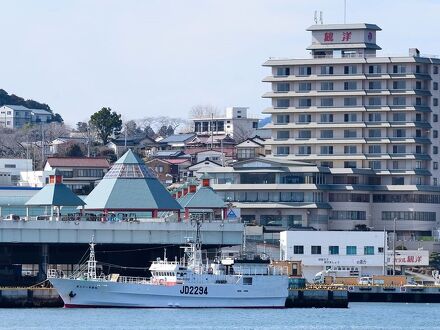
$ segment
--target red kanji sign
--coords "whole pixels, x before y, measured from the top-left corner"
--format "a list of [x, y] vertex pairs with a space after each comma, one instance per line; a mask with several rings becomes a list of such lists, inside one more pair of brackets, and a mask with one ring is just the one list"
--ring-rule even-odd
[[329, 42], [334, 41], [333, 36], [333, 32], [325, 32], [324, 37], [324, 42]]
[[352, 32], [345, 31], [347, 32], [343, 32], [342, 37], [342, 41], [348, 41], [350, 40], [352, 36]]

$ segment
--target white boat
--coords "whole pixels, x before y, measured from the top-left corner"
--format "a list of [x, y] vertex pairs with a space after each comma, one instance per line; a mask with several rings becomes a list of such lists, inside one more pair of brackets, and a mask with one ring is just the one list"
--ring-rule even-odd
[[67, 277], [59, 271], [53, 269], [48, 271], [48, 279], [64, 301], [65, 307], [121, 307], [144, 308], [169, 308], [173, 307], [190, 308], [283, 308], [288, 294], [288, 278], [286, 269], [278, 267], [271, 267], [268, 263], [252, 261], [229, 263], [216, 262], [203, 264], [200, 239], [200, 226], [198, 222], [197, 227], [197, 239], [189, 242], [184, 248], [185, 258], [181, 261], [156, 260], [150, 265], [151, 278], [119, 276], [119, 274], [113, 274], [97, 276], [94, 243], [90, 243], [90, 256], [83, 270]]

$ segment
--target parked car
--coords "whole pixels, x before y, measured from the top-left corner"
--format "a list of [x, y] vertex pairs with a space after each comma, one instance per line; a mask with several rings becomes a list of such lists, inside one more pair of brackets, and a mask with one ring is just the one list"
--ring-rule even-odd
[[4, 217], [3, 216], [3, 220], [14, 221], [18, 221], [20, 220], [20, 216], [14, 214], [10, 214], [8, 215]]

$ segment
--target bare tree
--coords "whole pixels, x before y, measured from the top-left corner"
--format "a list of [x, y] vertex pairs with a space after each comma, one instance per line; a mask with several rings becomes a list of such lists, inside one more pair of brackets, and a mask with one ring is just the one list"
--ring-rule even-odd
[[252, 128], [248, 126], [249, 127], [247, 127], [243, 125], [235, 124], [233, 130], [233, 137], [237, 144], [238, 144], [255, 135], [255, 129]]
[[213, 116], [215, 117], [220, 115], [220, 110], [215, 106], [208, 104], [204, 104], [206, 105], [196, 105], [192, 107], [189, 113], [189, 117], [192, 118], [209, 118]]

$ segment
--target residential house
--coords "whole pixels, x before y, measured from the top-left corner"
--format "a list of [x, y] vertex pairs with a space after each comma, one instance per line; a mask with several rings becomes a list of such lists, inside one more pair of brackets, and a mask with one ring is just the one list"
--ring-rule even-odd
[[51, 171], [57, 169], [60, 171], [63, 176], [63, 182], [77, 194], [86, 195], [94, 188], [96, 182], [100, 180], [110, 168], [110, 164], [106, 158], [71, 157], [49, 157], [44, 168], [44, 171]]
[[111, 140], [107, 145], [107, 147], [113, 150], [117, 157], [119, 157], [129, 149], [136, 150], [140, 155], [147, 156], [153, 154], [157, 149], [159, 145], [155, 140], [151, 138], [144, 134], [138, 134], [130, 136], [125, 136], [124, 134], [120, 134], [117, 138]]
[[162, 150], [185, 150], [189, 142], [193, 141], [196, 136], [194, 133], [186, 133], [184, 134], [175, 134], [167, 137], [159, 141], [161, 151]]
[[0, 107], [0, 127], [16, 129], [14, 128], [22, 128], [25, 124], [32, 125], [30, 124], [46, 123], [50, 122], [52, 117], [52, 113], [48, 111], [40, 109], [30, 109], [26, 107], [19, 105], [4, 105]]
[[236, 150], [236, 156], [237, 160], [251, 159], [254, 158], [265, 155], [265, 148], [264, 143], [265, 139], [258, 137], [260, 136], [254, 136], [256, 137], [246, 139], [246, 140], [235, 146]]
[[188, 176], [188, 168], [191, 164], [190, 159], [186, 158], [170, 158], [168, 159], [154, 158], [146, 162], [146, 165], [152, 170], [156, 173], [157, 177], [161, 182], [165, 184], [169, 184], [180, 181]]

